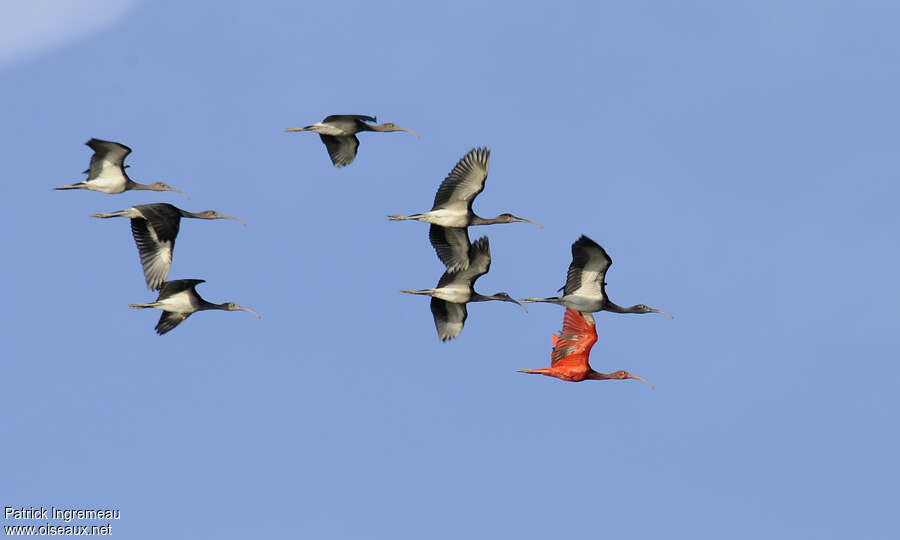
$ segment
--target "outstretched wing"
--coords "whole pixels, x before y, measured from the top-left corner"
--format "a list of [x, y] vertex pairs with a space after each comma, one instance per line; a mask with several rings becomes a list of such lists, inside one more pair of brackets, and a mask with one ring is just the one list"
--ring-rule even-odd
[[180, 215], [174, 206], [166, 204], [153, 204], [135, 207], [145, 218], [131, 218], [131, 226], [134, 239], [138, 248], [147, 286], [152, 290], [160, 289], [170, 270], [173, 257], [174, 243], [180, 227]]
[[160, 336], [172, 330], [192, 314], [190, 313], [179, 313], [163, 311], [163, 312], [155, 328], [156, 331]]
[[486, 148], [474, 148], [461, 158], [438, 188], [432, 209], [449, 208], [464, 210], [470, 208], [473, 200], [483, 190], [488, 173], [490, 150]]
[[358, 121], [369, 122], [375, 123], [377, 121], [376, 117], [369, 116], [363, 115], [330, 115], [321, 122], [324, 123], [335, 122], [350, 119]]
[[337, 167], [343, 167], [352, 163], [356, 156], [359, 143], [359, 141], [355, 135], [338, 136], [319, 134], [322, 141], [325, 145], [334, 166]]
[[431, 224], [429, 231], [429, 239], [439, 258], [445, 265], [448, 271], [453, 272], [465, 269], [469, 266], [469, 258], [470, 242], [466, 227], [444, 227], [439, 225]]
[[612, 261], [603, 248], [598, 244], [583, 234], [577, 241], [572, 244], [572, 261], [569, 267], [564, 291], [564, 295], [576, 295], [588, 297], [605, 299], [605, 274]]
[[158, 301], [189, 289], [193, 289], [197, 285], [205, 282], [205, 280], [199, 279], [181, 279], [177, 280], [173, 280], [164, 282], [159, 292], [157, 301]]
[[464, 270], [459, 273], [464, 274], [469, 283], [470, 287], [473, 287], [476, 280], [489, 271], [491, 263], [491, 255], [488, 237], [483, 236], [471, 244], [469, 251], [469, 266]]
[[456, 303], [448, 302], [438, 298], [431, 297], [431, 309], [439, 339], [443, 342], [457, 337], [463, 329], [465, 321], [467, 318], [467, 309], [465, 303]]
[[568, 366], [589, 369], [589, 353], [597, 340], [595, 324], [590, 324], [580, 312], [567, 307], [564, 317], [563, 328], [558, 336], [554, 335], [553, 340], [554, 347], [551, 353], [551, 366]]
[[469, 264], [465, 269], [456, 271], [446, 270], [439, 280], [436, 288], [447, 287], [454, 283], [458, 286], [463, 287], [467, 287], [471, 294], [475, 282], [479, 277], [485, 274], [489, 271], [491, 261], [490, 248], [487, 236], [480, 238], [470, 245], [468, 256]]
[[90, 161], [90, 165], [88, 170], [89, 180], [103, 176], [117, 176], [121, 174], [124, 168], [124, 159], [132, 150], [128, 147], [117, 142], [107, 141], [93, 138], [85, 143], [94, 151]]

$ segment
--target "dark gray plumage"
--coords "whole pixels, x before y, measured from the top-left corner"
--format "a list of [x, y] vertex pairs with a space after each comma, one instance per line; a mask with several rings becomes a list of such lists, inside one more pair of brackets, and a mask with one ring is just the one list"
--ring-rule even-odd
[[429, 230], [429, 239], [439, 258], [450, 272], [466, 269], [469, 265], [469, 252], [471, 245], [466, 227], [443, 227], [439, 225], [431, 224]]

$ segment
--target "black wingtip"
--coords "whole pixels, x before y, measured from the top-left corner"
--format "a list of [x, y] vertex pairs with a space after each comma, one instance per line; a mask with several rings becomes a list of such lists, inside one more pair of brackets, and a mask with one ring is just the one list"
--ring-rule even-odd
[[573, 244], [573, 246], [584, 247], [599, 247], [599, 244], [598, 244], [586, 235], [582, 234]]

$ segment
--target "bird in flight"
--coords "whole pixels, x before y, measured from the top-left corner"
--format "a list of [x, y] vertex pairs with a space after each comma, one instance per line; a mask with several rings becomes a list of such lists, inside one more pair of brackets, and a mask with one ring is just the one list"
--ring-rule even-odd
[[84, 143], [94, 150], [88, 170], [84, 171], [88, 176], [87, 180], [69, 185], [56, 186], [56, 190], [84, 189], [111, 194], [118, 194], [128, 190], [174, 191], [188, 198], [185, 193], [162, 182], [158, 182], [151, 184], [142, 184], [132, 181], [128, 176], [124, 169], [130, 166], [124, 164], [124, 159], [132, 152], [130, 148], [120, 143], [93, 138]]
[[378, 120], [374, 117], [359, 115], [330, 115], [321, 122], [303, 127], [288, 128], [283, 131], [288, 132], [312, 131], [318, 133], [327, 150], [332, 162], [335, 167], [343, 167], [353, 162], [356, 156], [359, 143], [356, 133], [364, 131], [385, 132], [404, 131], [419, 137], [419, 135], [411, 130], [400, 127], [392, 123], [374, 124]]
[[520, 299], [521, 302], [541, 302], [558, 304], [585, 313], [591, 313], [599, 311], [609, 311], [619, 313], [660, 313], [672, 318], [671, 314], [642, 304], [626, 307], [620, 306], [610, 301], [605, 290], [605, 279], [606, 273], [612, 262], [604, 249], [598, 244], [583, 234], [571, 247], [572, 253], [572, 261], [568, 270], [566, 283], [560, 290], [565, 294], [560, 297], [537, 298], [533, 297]]
[[642, 377], [621, 370], [606, 374], [595, 371], [589, 366], [589, 358], [591, 350], [598, 338], [593, 317], [590, 313], [581, 313], [568, 307], [565, 312], [563, 328], [559, 334], [552, 334], [553, 349], [551, 353], [551, 366], [546, 368], [516, 370], [519, 372], [544, 375], [571, 382], [579, 382], [585, 380], [611, 380], [636, 379], [644, 382], [653, 387], [651, 383]]
[[432, 209], [427, 212], [407, 216], [399, 215], [388, 215], [390, 221], [407, 220], [415, 220], [447, 227], [465, 227], [475, 225], [485, 225], [497, 223], [525, 222], [541, 227], [538, 223], [506, 213], [490, 219], [483, 218], [474, 213], [472, 206], [475, 197], [484, 190], [488, 172], [490, 150], [486, 148], [474, 148], [461, 158], [440, 185], [436, 193]]
[[181, 217], [204, 219], [229, 219], [234, 220], [246, 226], [244, 222], [236, 218], [210, 210], [197, 213], [188, 212], [168, 203], [154, 203], [145, 205], [138, 205], [127, 209], [109, 213], [93, 213], [92, 217], [102, 218], [123, 217], [130, 218], [133, 236], [138, 248], [147, 286], [151, 290], [160, 289], [170, 270], [173, 258], [174, 243], [180, 227]]
[[128, 304], [132, 308], [153, 308], [162, 310], [163, 312], [155, 328], [156, 332], [161, 336], [173, 329], [195, 312], [206, 310], [245, 311], [253, 314], [261, 318], [257, 312], [247, 307], [240, 306], [232, 302], [217, 304], [211, 303], [202, 298], [195, 289], [196, 285], [206, 282], [201, 279], [182, 279], [164, 282], [156, 301], [149, 303], [140, 303]]
[[466, 303], [496, 300], [514, 303], [525, 309], [521, 304], [504, 292], [499, 292], [489, 296], [479, 294], [474, 289], [474, 282], [489, 271], [491, 261], [490, 248], [487, 236], [474, 241], [470, 248], [469, 258], [471, 262], [466, 269], [454, 272], [445, 271], [435, 288], [420, 290], [401, 290], [405, 293], [431, 296], [431, 309], [439, 339], [445, 341], [457, 337], [462, 330], [467, 317]]

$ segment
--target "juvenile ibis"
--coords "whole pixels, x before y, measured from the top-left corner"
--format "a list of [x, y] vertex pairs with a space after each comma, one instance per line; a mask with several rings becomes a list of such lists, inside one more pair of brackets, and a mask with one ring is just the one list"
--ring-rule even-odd
[[538, 223], [506, 213], [490, 219], [483, 218], [475, 214], [472, 207], [475, 197], [483, 191], [488, 173], [490, 150], [486, 148], [474, 148], [461, 158], [438, 188], [432, 209], [427, 212], [407, 216], [399, 215], [388, 215], [389, 220], [416, 220], [446, 227], [465, 227], [475, 225], [485, 225], [497, 223], [526, 222], [541, 227]]
[[572, 246], [572, 261], [568, 270], [566, 283], [560, 290], [564, 292], [563, 297], [535, 298], [522, 298], [521, 302], [543, 302], [559, 304], [578, 311], [586, 313], [601, 311], [609, 311], [619, 313], [660, 313], [672, 318], [672, 314], [640, 304], [629, 307], [622, 307], [610, 301], [605, 292], [605, 275], [612, 261], [603, 248], [583, 234]]
[[491, 259], [488, 237], [482, 237], [471, 245], [469, 256], [470, 263], [466, 269], [454, 272], [447, 271], [443, 274], [435, 288], [420, 290], [401, 290], [405, 293], [431, 296], [431, 309], [439, 339], [445, 341], [457, 337], [462, 330], [467, 316], [466, 303], [496, 300], [515, 303], [527, 311], [525, 307], [504, 292], [499, 292], [489, 296], [479, 294], [473, 288], [476, 280], [489, 271]]
[[58, 186], [54, 188], [58, 190], [77, 189], [86, 189], [111, 194], [118, 194], [128, 190], [174, 191], [188, 198], [185, 193], [162, 182], [158, 182], [151, 184], [142, 184], [132, 181], [124, 170], [129, 166], [123, 163], [127, 155], [131, 153], [131, 149], [120, 143], [93, 138], [84, 143], [95, 151], [90, 160], [90, 168], [84, 172], [88, 174], [87, 180], [69, 185]]
[[162, 310], [163, 312], [155, 328], [156, 332], [160, 335], [167, 333], [177, 326], [194, 312], [206, 310], [245, 311], [253, 314], [260, 318], [259, 314], [251, 308], [240, 306], [232, 302], [217, 304], [211, 303], [202, 298], [195, 289], [196, 285], [206, 282], [201, 279], [181, 279], [169, 281], [163, 283], [156, 301], [149, 303], [140, 303], [128, 304], [132, 308], [153, 308]]
[[289, 128], [284, 132], [312, 131], [318, 133], [327, 150], [332, 162], [335, 167], [343, 167], [352, 163], [356, 156], [359, 143], [356, 133], [363, 131], [385, 132], [404, 131], [412, 134], [419, 138], [418, 134], [408, 129], [400, 127], [392, 123], [372, 124], [378, 120], [374, 117], [359, 115], [330, 115], [321, 122], [303, 127]]
[[553, 334], [552, 338], [553, 348], [551, 354], [551, 366], [547, 368], [516, 370], [523, 373], [540, 374], [572, 382], [579, 382], [585, 380], [636, 379], [644, 382], [653, 387], [650, 382], [641, 377], [622, 370], [607, 374], [598, 372], [592, 369], [589, 364], [589, 357], [591, 349], [598, 339], [593, 316], [589, 313], [582, 313], [567, 307], [564, 317], [563, 327], [559, 335]]
[[246, 226], [244, 222], [236, 218], [210, 210], [197, 213], [188, 212], [168, 203], [152, 203], [154, 204], [139, 205], [115, 212], [107, 213], [93, 213], [92, 217], [103, 218], [126, 217], [131, 219], [131, 228], [139, 253], [147, 286], [151, 290], [159, 289], [167, 277], [171, 267], [175, 240], [180, 228], [181, 217], [204, 219], [229, 219], [234, 220]]

